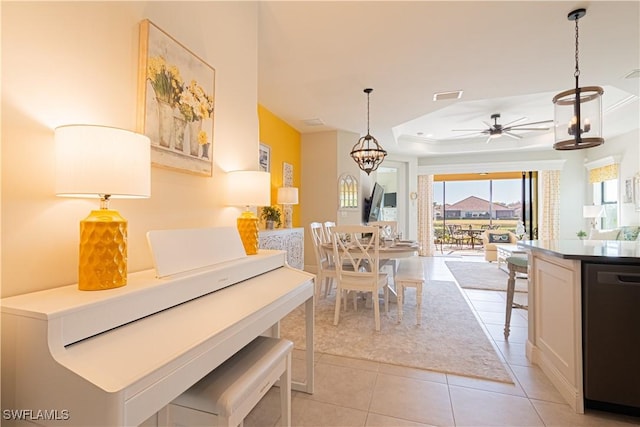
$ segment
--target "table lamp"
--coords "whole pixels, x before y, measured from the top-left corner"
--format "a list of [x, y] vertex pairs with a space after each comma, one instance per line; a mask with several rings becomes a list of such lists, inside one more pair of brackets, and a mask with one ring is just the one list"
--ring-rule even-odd
[[591, 219], [590, 223], [593, 229], [596, 229], [597, 219], [602, 217], [606, 217], [606, 213], [604, 209], [604, 206], [600, 205], [584, 205], [583, 208], [583, 218]]
[[245, 210], [237, 220], [237, 228], [247, 255], [253, 255], [258, 253], [258, 217], [248, 208], [251, 206], [269, 206], [271, 202], [270, 199], [270, 173], [259, 171], [233, 171], [228, 173], [227, 178], [227, 205], [234, 206], [246, 206]]
[[109, 209], [109, 199], [114, 198], [150, 198], [150, 140], [146, 136], [121, 129], [95, 125], [68, 125], [55, 128], [56, 174], [56, 195], [64, 197], [100, 198], [100, 209], [92, 211], [80, 224], [79, 265], [78, 289], [83, 290], [104, 290], [124, 286], [127, 282], [127, 221], [115, 210]]
[[298, 204], [298, 187], [282, 187], [278, 188], [277, 197], [277, 203], [283, 205], [284, 221], [284, 228], [292, 228], [292, 205]]

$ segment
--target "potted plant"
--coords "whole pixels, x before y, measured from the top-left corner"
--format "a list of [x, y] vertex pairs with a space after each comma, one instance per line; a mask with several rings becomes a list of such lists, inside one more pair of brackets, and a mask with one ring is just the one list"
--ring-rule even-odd
[[585, 231], [581, 230], [579, 230], [576, 234], [579, 239], [582, 240], [587, 236], [587, 233]]
[[281, 213], [276, 206], [267, 206], [262, 208], [261, 213], [261, 218], [265, 221], [266, 229], [274, 229], [274, 224], [279, 228], [281, 224]]

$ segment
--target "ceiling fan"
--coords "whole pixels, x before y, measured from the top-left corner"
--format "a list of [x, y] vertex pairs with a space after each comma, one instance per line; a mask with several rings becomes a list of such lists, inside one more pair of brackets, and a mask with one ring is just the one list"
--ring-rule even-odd
[[484, 135], [488, 135], [487, 143], [492, 139], [505, 135], [515, 139], [522, 139], [522, 136], [513, 132], [518, 131], [542, 131], [549, 130], [549, 127], [527, 127], [529, 126], [540, 125], [553, 122], [553, 120], [547, 120], [535, 122], [519, 124], [515, 124], [526, 119], [525, 116], [503, 125], [497, 122], [500, 117], [500, 113], [493, 113], [490, 118], [494, 121], [492, 125], [485, 121], [481, 121], [489, 128], [485, 129], [453, 129], [452, 131], [457, 132], [461, 131], [474, 133], [462, 136]]

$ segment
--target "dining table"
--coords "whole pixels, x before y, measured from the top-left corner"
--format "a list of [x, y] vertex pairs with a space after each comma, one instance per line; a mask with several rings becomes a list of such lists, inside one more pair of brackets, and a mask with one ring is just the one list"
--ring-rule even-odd
[[[391, 265], [391, 260], [410, 257], [417, 256], [420, 247], [418, 241], [408, 240], [381, 240], [379, 248], [379, 257], [380, 267], [387, 265]], [[322, 243], [322, 247], [329, 254], [333, 253], [333, 243]], [[390, 293], [390, 301], [394, 303], [397, 296], [396, 289], [389, 287]], [[394, 270], [397, 264], [393, 264]]]
[[[390, 240], [381, 241], [379, 248], [379, 257], [380, 261], [387, 261], [391, 259], [404, 258], [417, 255], [419, 248], [418, 242], [410, 240], [402, 240], [398, 241]], [[333, 253], [333, 247], [332, 243], [323, 243], [322, 246], [328, 253]]]
[[471, 248], [471, 249], [475, 249], [475, 242], [476, 240], [481, 241], [482, 239], [482, 235], [485, 231], [485, 229], [463, 228], [459, 231], [466, 232], [468, 235], [470, 240]]

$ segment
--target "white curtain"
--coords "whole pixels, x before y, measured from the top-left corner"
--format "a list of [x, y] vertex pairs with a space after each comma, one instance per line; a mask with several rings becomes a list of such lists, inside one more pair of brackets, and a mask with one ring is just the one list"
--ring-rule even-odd
[[434, 242], [433, 211], [433, 175], [420, 175], [418, 178], [418, 239], [420, 246], [420, 256], [434, 256], [436, 250]]
[[558, 237], [559, 224], [560, 178], [560, 171], [556, 170], [545, 170], [540, 172], [540, 176], [542, 189], [541, 206], [541, 217], [539, 223], [538, 240], [556, 240]]

